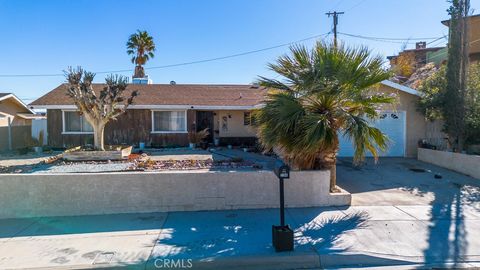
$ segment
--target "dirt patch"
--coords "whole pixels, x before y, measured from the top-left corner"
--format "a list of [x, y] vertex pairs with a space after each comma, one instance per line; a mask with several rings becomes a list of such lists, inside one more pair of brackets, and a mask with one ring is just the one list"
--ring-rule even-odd
[[134, 161], [132, 166], [128, 168], [131, 170], [143, 170], [147, 171], [168, 170], [185, 170], [208, 169], [233, 169], [242, 168], [261, 169], [262, 166], [251, 161], [236, 160], [216, 161], [211, 160], [213, 159], [199, 160], [153, 160], [149, 159], [144, 161]]

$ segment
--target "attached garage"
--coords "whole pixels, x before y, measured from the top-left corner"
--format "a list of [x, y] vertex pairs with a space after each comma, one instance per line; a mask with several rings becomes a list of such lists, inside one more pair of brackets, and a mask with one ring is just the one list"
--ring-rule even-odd
[[[388, 136], [390, 143], [389, 147], [386, 152], [381, 152], [379, 156], [388, 157], [416, 157], [418, 144], [419, 140], [426, 139], [440, 139], [445, 137], [443, 133], [439, 132], [439, 123], [429, 122], [417, 109], [417, 105], [420, 94], [414, 89], [386, 80], [380, 84], [376, 91], [387, 94], [396, 94], [397, 100], [395, 104], [385, 106], [381, 109], [380, 118], [372, 123], [376, 127]], [[352, 144], [348, 138], [340, 136], [339, 157], [351, 157], [354, 153], [354, 149]], [[371, 156], [368, 152], [366, 156]]]
[[[389, 148], [384, 152], [380, 152], [380, 156], [397, 157], [401, 157], [405, 156], [406, 152], [406, 111], [382, 111], [378, 120], [372, 122], [373, 125], [381, 130], [385, 134], [389, 137]], [[349, 157], [354, 155], [354, 148], [351, 142], [348, 137], [340, 136], [340, 147], [338, 156], [343, 157]], [[367, 156], [371, 156], [371, 154], [367, 152]]]

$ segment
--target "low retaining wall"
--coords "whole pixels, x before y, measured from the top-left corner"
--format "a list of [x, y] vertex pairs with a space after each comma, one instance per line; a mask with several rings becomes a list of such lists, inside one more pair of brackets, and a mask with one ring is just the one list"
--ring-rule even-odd
[[476, 155], [469, 155], [465, 154], [442, 151], [420, 148], [418, 150], [418, 160], [426, 162], [455, 171], [468, 175], [475, 178], [480, 179], [480, 156]]
[[[41, 175], [15, 174], [0, 174], [0, 218], [52, 216], [144, 212], [181, 211], [239, 209], [258, 208], [276, 208], [279, 204], [279, 183], [275, 175], [268, 171], [258, 171], [254, 172], [207, 172], [155, 173], [129, 173]], [[303, 171], [301, 172], [291, 172], [291, 179], [285, 180], [285, 201], [287, 207], [338, 206], [350, 204], [351, 196], [348, 192], [329, 194], [329, 171]]]

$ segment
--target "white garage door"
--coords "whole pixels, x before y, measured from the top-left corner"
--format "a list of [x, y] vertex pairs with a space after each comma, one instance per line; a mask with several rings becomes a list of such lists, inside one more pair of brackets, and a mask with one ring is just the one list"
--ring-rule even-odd
[[[390, 141], [387, 151], [380, 153], [380, 156], [403, 157], [405, 153], [406, 127], [406, 115], [404, 111], [390, 112], [384, 112], [380, 113], [381, 118], [373, 122], [373, 125], [381, 130], [385, 134], [387, 135]], [[352, 144], [350, 140], [342, 135], [340, 135], [340, 147], [338, 156], [342, 157], [351, 157], [354, 153], [354, 149]], [[371, 154], [367, 152], [366, 156], [371, 156]]]

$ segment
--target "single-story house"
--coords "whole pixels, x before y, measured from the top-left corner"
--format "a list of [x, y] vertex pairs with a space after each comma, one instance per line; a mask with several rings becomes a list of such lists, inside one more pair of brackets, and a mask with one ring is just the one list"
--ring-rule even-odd
[[[143, 141], [147, 146], [159, 147], [180, 146], [188, 145], [188, 132], [193, 130], [198, 131], [209, 127], [210, 135], [208, 140], [219, 139], [220, 144], [245, 145], [252, 145], [255, 141], [255, 131], [252, 127], [250, 110], [260, 107], [266, 90], [254, 85], [214, 85], [160, 84], [130, 84], [126, 91], [137, 90], [139, 94], [124, 114], [118, 117], [118, 121], [110, 121], [105, 128], [105, 144], [119, 144], [124, 143], [136, 145]], [[31, 103], [33, 109], [47, 109], [47, 122], [48, 144], [54, 147], [68, 147], [93, 142], [92, 128], [82, 116], [78, 114], [76, 107], [70, 97], [66, 96], [66, 85], [63, 84]], [[104, 84], [94, 84], [94, 89], [98, 91], [103, 88]]]
[[[125, 114], [119, 117], [118, 121], [113, 121], [106, 125], [105, 142], [110, 145], [124, 143], [137, 145], [141, 142], [145, 142], [147, 146], [188, 146], [188, 131], [210, 128], [211, 134], [207, 140], [219, 139], [221, 145], [252, 145], [256, 139], [256, 133], [252, 125], [251, 110], [261, 107], [267, 90], [254, 85], [206, 85], [184, 84], [136, 84], [129, 86], [129, 90], [138, 90], [139, 94]], [[388, 81], [383, 81], [377, 91], [397, 94], [398, 102], [395, 106], [384, 107], [380, 118], [375, 124], [392, 139], [391, 147], [383, 156], [416, 156], [418, 140], [438, 135], [438, 129], [426, 121], [421, 113], [417, 111], [416, 106], [419, 94], [416, 90]], [[47, 122], [48, 144], [54, 147], [67, 147], [93, 142], [92, 128], [78, 112], [72, 101], [66, 94], [66, 85], [63, 84], [31, 103], [33, 109], [47, 109]], [[339, 156], [352, 156], [353, 150], [348, 140], [342, 137]], [[94, 89], [99, 90], [105, 85], [95, 84]]]
[[22, 101], [12, 93], [0, 93], [0, 151], [10, 150], [22, 148], [30, 145], [32, 140], [32, 130], [34, 131], [37, 129], [32, 129], [32, 125], [39, 121], [33, 122], [32, 120], [40, 119], [42, 116], [37, 115]]
[[10, 125], [13, 126], [20, 126], [31, 125], [31, 121], [36, 117], [34, 112], [22, 101], [12, 93], [0, 93], [0, 127], [6, 127]]

